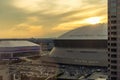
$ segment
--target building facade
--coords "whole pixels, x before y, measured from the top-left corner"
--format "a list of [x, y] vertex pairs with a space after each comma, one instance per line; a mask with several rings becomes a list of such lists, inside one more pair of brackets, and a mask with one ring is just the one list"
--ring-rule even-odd
[[120, 61], [120, 35], [119, 37], [120, 33], [120, 7], [119, 3], [120, 5], [120, 0], [108, 0], [108, 63], [109, 61], [108, 68], [109, 80], [120, 80], [120, 63], [119, 65]]

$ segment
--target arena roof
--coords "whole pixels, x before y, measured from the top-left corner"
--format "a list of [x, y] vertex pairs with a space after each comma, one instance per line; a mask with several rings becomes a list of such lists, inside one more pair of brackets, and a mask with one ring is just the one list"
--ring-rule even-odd
[[[53, 53], [49, 56], [56, 57], [60, 57], [69, 58], [73, 58], [80, 59], [78, 58], [87, 59], [97, 59], [95, 60], [100, 59], [102, 59], [100, 60], [105, 59], [106, 59], [107, 56], [106, 51], [106, 49], [82, 49], [76, 48], [78, 49], [74, 48], [55, 48], [50, 52]], [[97, 58], [98, 55], [99, 58]], [[106, 56], [102, 56], [105, 55], [106, 55]]]
[[58, 39], [107, 39], [107, 25], [105, 24], [96, 24], [98, 25], [93, 25], [82, 27], [80, 27], [76, 29], [70, 31], [64, 34], [57, 38]]
[[100, 66], [107, 66], [107, 37], [108, 37], [107, 34], [107, 25], [103, 24], [96, 24], [98, 25], [94, 25], [82, 27], [75, 29], [64, 34], [58, 38], [53, 42], [55, 42], [55, 46], [51, 52], [50, 53], [50, 58], [52, 58], [54, 59], [50, 61], [52, 62], [68, 64], [74, 64], [83, 65]]
[[57, 48], [57, 47], [53, 49], [50, 54], [50, 57], [55, 59], [55, 62], [62, 63], [74, 64], [85, 65], [90, 65], [103, 66], [107, 66], [107, 50], [105, 49], [87, 49], [73, 48]]
[[0, 41], [0, 47], [15, 47], [28, 46], [38, 46], [40, 45], [27, 41]]

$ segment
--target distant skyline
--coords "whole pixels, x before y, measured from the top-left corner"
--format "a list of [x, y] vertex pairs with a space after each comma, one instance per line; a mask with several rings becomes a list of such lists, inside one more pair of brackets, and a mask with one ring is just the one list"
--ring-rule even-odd
[[0, 38], [38, 38], [42, 37], [44, 38], [48, 37], [48, 38], [52, 37], [56, 37], [72, 29], [83, 26], [88, 25], [92, 25], [100, 23], [107, 23], [107, 0], [52, 0], [54, 1], [50, 0], [1, 0], [0, 5]]

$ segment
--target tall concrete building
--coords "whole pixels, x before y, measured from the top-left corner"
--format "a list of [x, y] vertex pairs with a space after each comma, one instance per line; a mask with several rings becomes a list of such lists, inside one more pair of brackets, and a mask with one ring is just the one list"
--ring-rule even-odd
[[119, 37], [120, 33], [120, 0], [108, 0], [108, 54], [109, 60], [108, 58], [109, 63], [108, 66], [109, 68], [108, 67], [109, 75], [109, 80], [120, 80], [120, 35]]

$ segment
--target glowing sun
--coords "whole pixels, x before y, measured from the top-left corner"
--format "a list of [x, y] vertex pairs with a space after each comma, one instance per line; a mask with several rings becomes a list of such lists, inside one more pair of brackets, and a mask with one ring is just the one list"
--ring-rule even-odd
[[92, 17], [87, 19], [86, 18], [86, 22], [90, 24], [96, 24], [100, 23], [100, 17]]

